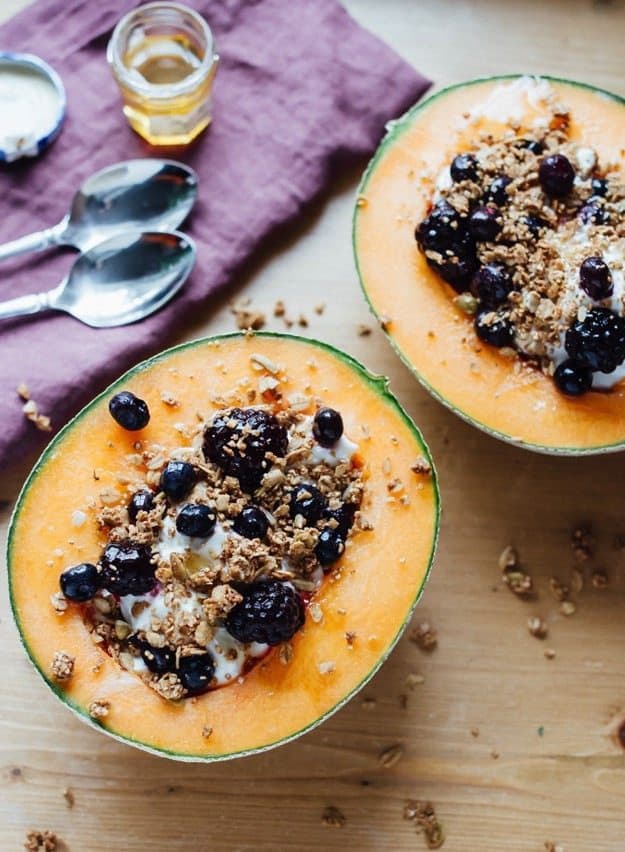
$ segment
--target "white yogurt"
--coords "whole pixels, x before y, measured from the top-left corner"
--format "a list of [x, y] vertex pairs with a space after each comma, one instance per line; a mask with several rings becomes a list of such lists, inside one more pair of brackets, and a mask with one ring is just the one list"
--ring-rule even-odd
[[41, 74], [33, 69], [12, 64], [0, 63], [0, 148], [9, 156], [20, 151], [28, 151], [37, 145], [37, 141], [53, 131], [59, 119], [59, 96], [52, 83]]
[[358, 450], [358, 444], [353, 442], [343, 434], [339, 440], [331, 447], [327, 448], [322, 446], [315, 441], [312, 433], [313, 417], [306, 417], [299, 423], [294, 425], [290, 431], [290, 450], [295, 445], [300, 445], [304, 440], [311, 445], [309, 459], [312, 465], [323, 463], [335, 468], [339, 463], [349, 461]]
[[162, 557], [168, 559], [175, 553], [180, 554], [191, 552], [197, 555], [209, 565], [214, 564], [219, 558], [227, 539], [235, 534], [225, 530], [218, 521], [210, 538], [191, 537], [183, 534], [177, 530], [175, 520], [170, 516], [166, 516], [163, 520], [159, 538], [155, 548]]
[[468, 123], [477, 123], [481, 120], [495, 121], [503, 124], [520, 123], [530, 110], [541, 110], [554, 99], [555, 93], [549, 82], [538, 77], [524, 76], [509, 82], [501, 83], [494, 88], [485, 99], [477, 104], [469, 110]]

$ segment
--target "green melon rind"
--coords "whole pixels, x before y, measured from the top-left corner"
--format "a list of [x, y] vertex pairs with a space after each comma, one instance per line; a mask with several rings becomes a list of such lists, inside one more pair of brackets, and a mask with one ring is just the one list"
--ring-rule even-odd
[[[408, 358], [394, 339], [392, 332], [382, 325], [381, 318], [369, 297], [364, 276], [360, 267], [357, 248], [357, 231], [360, 208], [355, 204], [352, 222], [352, 247], [360, 286], [371, 313], [380, 323], [393, 349], [423, 387], [439, 402], [465, 421], [491, 436], [517, 447], [548, 455], [571, 456], [597, 455], [622, 451], [625, 447], [625, 440], [611, 444], [580, 448], [551, 446], [522, 441], [517, 437], [497, 430], [471, 416], [456, 406], [433, 387]], [[486, 82], [513, 80], [526, 75], [516, 74], [508, 74], [476, 78], [446, 87], [413, 106], [399, 118], [388, 123], [386, 133], [364, 172], [357, 190], [357, 197], [366, 194], [367, 185], [379, 162], [390, 148], [417, 119], [437, 100], [458, 89]], [[538, 75], [542, 79], [557, 83], [586, 89], [601, 97], [614, 101], [625, 107], [625, 98], [611, 92], [589, 84], [548, 75]]]
[[370, 671], [353, 689], [324, 714], [305, 727], [266, 745], [223, 754], [209, 755], [182, 753], [155, 747], [129, 737], [96, 722], [89, 716], [87, 709], [68, 698], [31, 653], [30, 649], [23, 636], [13, 592], [12, 577], [12, 546], [15, 529], [21, 506], [30, 486], [45, 468], [46, 460], [58, 447], [66, 436], [91, 409], [107, 400], [112, 393], [120, 390], [128, 379], [175, 353], [198, 346], [209, 345], [213, 342], [244, 337], [244, 333], [236, 332], [202, 338], [175, 346], [134, 366], [98, 395], [61, 429], [42, 454], [26, 480], [19, 494], [10, 520], [6, 551], [10, 605], [22, 645], [31, 663], [57, 697], [85, 723], [117, 740], [158, 756], [167, 757], [184, 762], [217, 762], [261, 753], [290, 742], [311, 731], [340, 709], [371, 680], [389, 656], [402, 635], [421, 597], [430, 574], [438, 541], [440, 521], [440, 496], [433, 459], [419, 429], [390, 390], [388, 378], [374, 375], [360, 362], [352, 356], [326, 343], [296, 335], [270, 332], [257, 332], [254, 336], [286, 339], [321, 349], [347, 364], [358, 377], [373, 389], [376, 393], [410, 429], [423, 455], [431, 465], [435, 507], [435, 528], [427, 568], [420, 586], [396, 634]]

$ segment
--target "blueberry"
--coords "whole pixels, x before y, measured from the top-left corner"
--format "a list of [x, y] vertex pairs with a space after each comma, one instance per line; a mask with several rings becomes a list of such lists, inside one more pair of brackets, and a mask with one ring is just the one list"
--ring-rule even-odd
[[507, 187], [511, 182], [511, 178], [506, 175], [500, 175], [492, 181], [485, 195], [485, 201], [493, 203], [500, 207], [506, 204], [508, 200]]
[[542, 154], [544, 150], [544, 145], [541, 141], [537, 140], [529, 139], [522, 139], [519, 143], [519, 147], [523, 149], [527, 150], [536, 155]]
[[611, 373], [625, 360], [625, 319], [605, 307], [595, 307], [587, 313], [583, 321], [575, 321], [568, 329], [565, 336], [565, 346], [567, 354], [580, 366], [589, 370]]
[[324, 519], [328, 521], [334, 521], [336, 525], [328, 526], [329, 529], [337, 529], [343, 538], [346, 538], [353, 524], [356, 510], [356, 505], [349, 503], [343, 503], [338, 509], [327, 509], [324, 514]]
[[462, 228], [461, 216], [447, 201], [439, 201], [427, 217], [420, 223], [415, 232], [415, 237], [423, 251], [432, 251], [443, 253], [458, 239], [458, 235]]
[[486, 343], [499, 348], [513, 345], [514, 340], [512, 327], [508, 320], [501, 318], [496, 318], [490, 322], [485, 322], [486, 315], [492, 313], [489, 308], [478, 312], [475, 319], [474, 323], [477, 336]]
[[541, 231], [547, 228], [548, 226], [544, 220], [537, 216], [529, 214], [521, 218], [522, 223], [526, 226], [530, 236], [534, 239], [538, 239], [541, 235]]
[[501, 217], [498, 209], [491, 206], [480, 206], [473, 211], [469, 218], [468, 225], [469, 229], [475, 240], [481, 242], [494, 241], [501, 229]]
[[320, 532], [314, 551], [319, 564], [325, 567], [330, 565], [337, 561], [342, 554], [345, 548], [344, 540], [338, 529], [332, 529], [326, 528]]
[[570, 396], [580, 396], [587, 392], [592, 387], [592, 371], [586, 368], [581, 366], [573, 360], [569, 359], [560, 364], [556, 369], [554, 375], [554, 380], [557, 387], [564, 394]]
[[135, 431], [140, 430], [146, 427], [150, 419], [150, 413], [146, 402], [128, 391], [122, 391], [111, 398], [109, 402], [109, 411], [114, 420], [125, 429], [131, 431]]
[[179, 533], [187, 536], [201, 538], [207, 538], [211, 536], [215, 529], [217, 517], [215, 511], [207, 505], [201, 504], [187, 504], [180, 509], [176, 518], [176, 528]]
[[179, 461], [169, 461], [161, 474], [160, 481], [160, 489], [170, 498], [175, 501], [179, 501], [188, 495], [197, 481], [197, 475], [193, 466], [187, 462]]
[[580, 286], [589, 297], [596, 300], [600, 300], [605, 299], [612, 295], [613, 289], [612, 275], [608, 266], [601, 256], [590, 256], [583, 261], [580, 267]]
[[539, 165], [539, 180], [544, 191], [550, 196], [554, 198], [563, 198], [570, 192], [573, 187], [575, 176], [575, 172], [568, 158], [562, 154], [551, 154], [544, 158]]
[[131, 643], [137, 647], [143, 660], [149, 671], [158, 674], [163, 674], [174, 671], [176, 658], [175, 653], [172, 649], [166, 646], [162, 648], [158, 648], [151, 645], [146, 641], [143, 641], [133, 638]]
[[343, 422], [340, 413], [334, 409], [327, 407], [323, 407], [318, 409], [314, 417], [312, 431], [315, 439], [322, 447], [331, 447], [340, 439], [343, 433]]
[[68, 569], [60, 575], [60, 587], [63, 594], [67, 599], [77, 602], [84, 602], [92, 598], [97, 592], [100, 585], [100, 579], [98, 570], [95, 565], [88, 563], [81, 563]]
[[155, 566], [151, 562], [151, 552], [149, 547], [129, 541], [117, 543], [111, 543], [106, 546], [101, 561], [101, 580], [103, 587], [112, 593], [121, 596], [130, 594], [135, 595], [141, 595], [150, 591], [154, 586], [156, 581], [154, 575]]
[[478, 178], [478, 166], [476, 158], [470, 154], [460, 154], [455, 157], [450, 166], [450, 172], [452, 180], [457, 183], [467, 180], [474, 181]]
[[472, 286], [474, 293], [483, 307], [494, 308], [504, 303], [512, 289], [512, 280], [506, 267], [499, 263], [491, 263], [481, 267], [475, 277]]
[[594, 197], [604, 197], [607, 195], [608, 187], [608, 180], [604, 178], [593, 177], [591, 181], [591, 195]]
[[153, 493], [145, 488], [134, 493], [128, 505], [128, 514], [131, 522], [135, 523], [138, 515], [140, 511], [149, 512], [153, 507]]
[[233, 408], [228, 411], [218, 413], [204, 435], [203, 451], [205, 456], [220, 467], [226, 475], [237, 478], [242, 490], [252, 492], [258, 487], [272, 463], [267, 454], [282, 457], [286, 454], [288, 443], [288, 436], [286, 428], [280, 424], [274, 415], [262, 409], [249, 408], [245, 409]]
[[267, 516], [263, 510], [256, 506], [248, 506], [242, 510], [240, 514], [234, 519], [233, 526], [233, 530], [238, 534], [249, 539], [263, 539], [268, 531], [269, 523]]
[[212, 656], [208, 653], [202, 653], [186, 656], [181, 658], [179, 664], [177, 673], [180, 680], [188, 695], [197, 695], [207, 691], [214, 676], [215, 668], [215, 664]]
[[603, 225], [609, 223], [610, 216], [601, 199], [597, 198], [592, 198], [581, 207], [578, 214], [583, 224], [590, 224]]
[[477, 257], [473, 237], [465, 230], [459, 237], [458, 242], [454, 243], [445, 253], [442, 260], [426, 258], [429, 265], [437, 271], [439, 275], [459, 293], [464, 292], [469, 289], [471, 279], [479, 265]]
[[308, 483], [304, 483], [297, 486], [291, 491], [290, 502], [290, 514], [293, 519], [298, 515], [302, 516], [308, 525], [314, 525], [319, 521], [325, 512], [327, 503], [326, 499], [314, 485]]
[[256, 642], [265, 643], [273, 646], [289, 640], [304, 623], [304, 609], [300, 595], [293, 587], [274, 580], [252, 584], [242, 591], [243, 600], [234, 606], [226, 618], [225, 626], [229, 633], [242, 643]]

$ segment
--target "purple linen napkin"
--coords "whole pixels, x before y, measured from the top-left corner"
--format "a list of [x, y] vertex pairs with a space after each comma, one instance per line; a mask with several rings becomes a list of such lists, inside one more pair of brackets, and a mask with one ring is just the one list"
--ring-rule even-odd
[[[138, 324], [110, 330], [94, 330], [65, 315], [44, 314], [38, 317], [4, 321], [0, 326], [0, 464], [4, 467], [50, 438], [25, 419], [15, 388], [24, 381], [42, 412], [51, 416], [54, 430], [112, 379], [138, 359], [166, 347], [186, 317], [209, 316], [212, 295], [226, 284], [266, 236], [299, 213], [328, 187], [333, 170], [373, 151], [387, 120], [398, 115], [427, 89], [429, 82], [371, 34], [361, 28], [335, 0], [185, 0], [205, 16], [213, 30], [221, 60], [215, 87], [213, 126], [192, 147], [177, 157], [189, 163], [200, 175], [200, 194], [191, 218], [184, 226], [198, 243], [197, 267], [180, 295], [161, 312]], [[0, 49], [35, 53], [51, 63], [62, 76], [68, 94], [68, 113], [63, 131], [51, 148], [35, 161], [22, 161], [0, 168], [0, 242], [55, 224], [66, 212], [75, 189], [92, 172], [120, 160], [158, 154], [130, 130], [122, 114], [120, 98], [104, 57], [109, 34], [122, 15], [140, 3], [127, 0], [41, 0], [0, 28]], [[41, 291], [57, 284], [70, 268], [76, 253], [57, 250], [0, 264], [0, 298]]]

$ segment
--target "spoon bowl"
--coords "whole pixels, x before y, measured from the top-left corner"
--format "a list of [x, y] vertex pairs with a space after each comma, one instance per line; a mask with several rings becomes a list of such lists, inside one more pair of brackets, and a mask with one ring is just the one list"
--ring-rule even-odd
[[198, 180], [194, 171], [184, 164], [167, 160], [146, 158], [126, 161], [105, 168], [86, 179], [74, 197], [70, 211], [58, 224], [43, 231], [31, 234], [0, 246], [0, 260], [30, 251], [38, 251], [51, 246], [66, 245], [84, 252], [112, 236], [129, 230], [168, 231], [176, 229], [188, 215], [197, 197]]
[[157, 311], [177, 293], [186, 280], [195, 262], [196, 252], [193, 240], [178, 232], [134, 232], [113, 236], [84, 253], [75, 262], [67, 277], [54, 289], [46, 293], [20, 297], [0, 305], [0, 319], [39, 312], [50, 309], [66, 312], [87, 325], [97, 328], [120, 326], [138, 321]]

